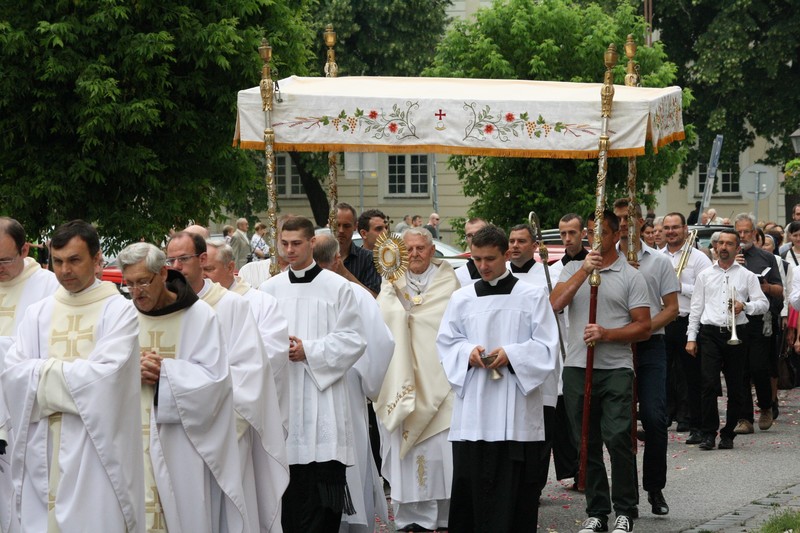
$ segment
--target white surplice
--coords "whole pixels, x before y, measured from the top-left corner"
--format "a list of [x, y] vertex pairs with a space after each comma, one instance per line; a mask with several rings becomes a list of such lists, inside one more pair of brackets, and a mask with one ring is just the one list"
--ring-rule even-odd
[[[289, 481], [289, 477], [283, 420], [269, 358], [266, 353], [260, 332], [253, 316], [250, 304], [240, 295], [206, 279], [203, 289], [198, 296], [212, 306], [220, 322], [230, 365], [233, 388], [234, 408], [237, 414], [237, 432], [242, 480], [246, 499], [251, 531], [281, 532], [281, 500]], [[284, 344], [289, 345], [287, 333]]]
[[[337, 274], [322, 269], [311, 282], [292, 282], [287, 271], [270, 279], [260, 289], [276, 298], [280, 308], [288, 323], [289, 334], [298, 337], [303, 343], [306, 361], [288, 363], [290, 417], [287, 444], [289, 464], [308, 464], [312, 462], [337, 461], [346, 465], [354, 465], [353, 434], [346, 384], [344, 378], [347, 372], [363, 354], [366, 346], [358, 307], [349, 282]], [[317, 264], [313, 263], [311, 268], [296, 274], [304, 277]]]
[[241, 295], [250, 305], [250, 309], [254, 317], [270, 363], [283, 420], [284, 430], [288, 430], [288, 417], [289, 387], [287, 374], [289, 345], [288, 323], [279, 308], [277, 300], [272, 296], [262, 291], [255, 289], [251, 284], [237, 277], [236, 282], [228, 289]]
[[[0, 372], [2, 372], [6, 355], [14, 340], [19, 323], [30, 305], [54, 294], [60, 285], [52, 272], [41, 268], [38, 262], [28, 256], [24, 261], [23, 271], [14, 279], [0, 283]], [[18, 519], [13, 511], [14, 507], [12, 499], [13, 491], [9, 453], [0, 455], [0, 530], [4, 533], [19, 531]], [[0, 387], [0, 439], [10, 442], [8, 431], [8, 412], [5, 406], [4, 398]]]
[[[71, 294], [60, 287], [55, 295], [30, 305], [20, 325], [16, 342], [7, 355], [2, 381], [14, 431], [11, 458], [17, 510], [23, 531], [42, 532], [49, 530], [48, 521], [60, 531], [144, 532], [143, 453], [139, 425], [140, 364], [136, 313], [131, 303], [120, 295], [113, 283], [97, 282], [81, 293]], [[49, 517], [48, 508], [50, 499], [54, 499], [54, 513]]]
[[[250, 531], [241, 479], [230, 373], [220, 323], [211, 307], [202, 301], [196, 301], [192, 306], [161, 316], [139, 315], [142, 350], [154, 350], [162, 356], [157, 405], [151, 408], [149, 452], [159, 497], [170, 533], [220, 532], [235, 533]], [[153, 397], [153, 386], [142, 386], [143, 398]], [[224, 521], [218, 513], [224, 507]]]
[[388, 524], [388, 511], [382, 483], [375, 464], [369, 439], [367, 406], [366, 399], [376, 400], [394, 349], [394, 341], [390, 331], [381, 318], [380, 309], [372, 294], [359, 284], [351, 283], [352, 288], [362, 318], [367, 345], [365, 353], [347, 373], [346, 377], [353, 428], [356, 463], [346, 469], [347, 482], [356, 513], [352, 515], [343, 515], [340, 532], [365, 533], [374, 531], [375, 515]]
[[[437, 345], [443, 366], [455, 394], [455, 399], [449, 439], [453, 441], [544, 441], [542, 385], [555, 371], [558, 346], [555, 319], [546, 291], [518, 280], [509, 295], [476, 296], [476, 286], [466, 286], [453, 295], [439, 329]], [[483, 346], [487, 353], [501, 346], [507, 354], [513, 373], [508, 366], [499, 368], [502, 379], [492, 380], [489, 370], [469, 366], [469, 354], [478, 345]]]

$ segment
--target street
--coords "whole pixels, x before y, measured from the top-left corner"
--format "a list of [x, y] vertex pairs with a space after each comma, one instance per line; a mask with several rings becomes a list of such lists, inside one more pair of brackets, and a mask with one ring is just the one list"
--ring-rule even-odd
[[[697, 446], [683, 443], [689, 433], [676, 433], [674, 423], [669, 431], [667, 487], [663, 491], [670, 508], [669, 516], [656, 516], [651, 514], [646, 492], [640, 490], [639, 518], [635, 523], [635, 531], [648, 533], [693, 531], [724, 531], [728, 533], [748, 530], [741, 525], [752, 514], [768, 515], [778, 508], [776, 503], [760, 501], [758, 507], [751, 504], [768, 496], [782, 493], [800, 482], [800, 464], [797, 453], [800, 442], [800, 389], [779, 392], [780, 415], [769, 431], [761, 431], [756, 427], [754, 434], [737, 436], [732, 450], [701, 451]], [[585, 518], [585, 501], [582, 494], [568, 489], [555, 480], [551, 464], [551, 478], [542, 496], [539, 514], [539, 531], [551, 533], [576, 532]], [[641, 469], [643, 443], [639, 442], [637, 458]], [[725, 399], [720, 397], [720, 413], [724, 420]], [[610, 466], [606, 455], [606, 466], [610, 475]]]

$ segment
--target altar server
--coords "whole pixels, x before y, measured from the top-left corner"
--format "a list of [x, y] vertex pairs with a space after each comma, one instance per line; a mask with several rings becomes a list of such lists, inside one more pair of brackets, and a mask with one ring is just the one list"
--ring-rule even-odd
[[263, 285], [261, 289], [275, 297], [288, 323], [290, 345], [289, 350], [290, 415], [287, 445], [290, 468], [290, 482], [283, 500], [283, 527], [285, 531], [306, 533], [338, 531], [342, 513], [353, 514], [353, 508], [346, 482], [346, 465], [354, 465], [353, 430], [350, 418], [345, 375], [363, 354], [366, 344], [362, 336], [362, 324], [350, 284], [340, 276], [321, 269], [312, 258], [312, 246], [315, 241], [313, 224], [307, 218], [296, 217], [285, 220], [280, 235], [280, 243], [291, 268]]
[[[346, 377], [354, 436], [356, 463], [347, 469], [347, 480], [356, 513], [343, 517], [340, 532], [371, 533], [374, 529], [376, 515], [388, 523], [387, 505], [382, 483], [373, 457], [369, 439], [367, 406], [366, 399], [376, 400], [394, 349], [394, 341], [388, 328], [381, 318], [380, 309], [371, 293], [359, 284], [350, 282], [362, 318], [367, 346], [364, 354], [352, 368], [348, 370]], [[316, 235], [316, 241], [313, 248], [314, 260], [324, 269], [337, 273], [341, 259], [338, 240], [331, 234]]]
[[508, 240], [501, 229], [488, 225], [476, 233], [472, 240], [471, 253], [482, 279], [457, 291], [453, 296], [440, 326], [437, 343], [442, 363], [455, 395], [452, 421], [449, 438], [453, 443], [453, 486], [449, 525], [452, 531], [534, 531], [537, 527], [541, 472], [548, 464], [543, 453], [545, 434], [543, 410], [543, 386], [555, 375], [558, 355], [558, 341], [556, 321], [545, 289], [521, 282], [506, 269], [506, 261], [509, 257]]

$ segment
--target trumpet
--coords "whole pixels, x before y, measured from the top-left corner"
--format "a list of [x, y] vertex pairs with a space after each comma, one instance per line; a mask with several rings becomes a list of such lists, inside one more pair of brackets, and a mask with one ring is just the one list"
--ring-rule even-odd
[[736, 292], [735, 287], [731, 285], [729, 288], [729, 304], [730, 308], [729, 319], [730, 322], [729, 327], [731, 330], [731, 338], [727, 342], [728, 345], [739, 345], [742, 341], [737, 337], [736, 322], [736, 314], [735, 310], [736, 296]]
[[681, 275], [687, 264], [692, 248], [694, 247], [698, 232], [699, 231], [695, 229], [690, 231], [688, 236], [681, 249], [681, 255], [677, 266], [675, 269], [678, 279], [680, 279]]

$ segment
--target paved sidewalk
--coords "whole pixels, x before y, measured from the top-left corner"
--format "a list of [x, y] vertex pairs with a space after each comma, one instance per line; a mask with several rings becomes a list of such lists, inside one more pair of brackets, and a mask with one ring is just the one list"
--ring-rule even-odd
[[[646, 493], [640, 489], [639, 519], [635, 523], [635, 531], [648, 533], [707, 532], [737, 533], [754, 531], [771, 516], [787, 507], [800, 508], [800, 461], [797, 452], [800, 447], [800, 389], [779, 392], [780, 416], [768, 431], [760, 431], [757, 426], [754, 434], [736, 436], [734, 449], [705, 451], [684, 442], [689, 433], [676, 433], [674, 424], [669, 432], [667, 485], [664, 494], [670, 506], [669, 516], [651, 515]], [[551, 478], [542, 496], [539, 517], [539, 532], [568, 533], [577, 531], [585, 516], [585, 499], [581, 493], [570, 490], [554, 479], [551, 466]], [[725, 398], [720, 398], [720, 413], [724, 420]], [[641, 442], [637, 459], [641, 467], [643, 448]], [[607, 459], [607, 470], [610, 475], [610, 465]]]

